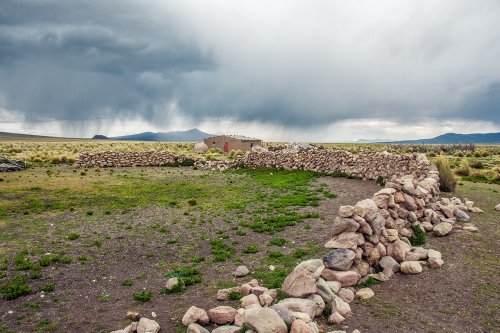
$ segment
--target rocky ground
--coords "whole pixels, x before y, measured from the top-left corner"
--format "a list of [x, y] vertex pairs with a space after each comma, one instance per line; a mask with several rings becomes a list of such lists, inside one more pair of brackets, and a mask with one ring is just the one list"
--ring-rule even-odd
[[[68, 264], [57, 263], [43, 268], [42, 278], [29, 281], [33, 291], [28, 295], [12, 300], [0, 299], [0, 332], [106, 332], [124, 327], [130, 322], [124, 318], [129, 309], [157, 321], [165, 332], [185, 332], [181, 319], [191, 304], [207, 309], [222, 305], [238, 307], [239, 301], [219, 302], [216, 298], [218, 289], [239, 285], [255, 277], [263, 284], [270, 283], [275, 276], [264, 274], [269, 265], [268, 251], [281, 250], [286, 257], [272, 263], [279, 267], [292, 267], [302, 260], [321, 257], [329, 251], [321, 246], [331, 238], [331, 225], [339, 207], [371, 196], [379, 187], [374, 183], [350, 179], [323, 177], [309, 183], [315, 189], [326, 186], [337, 198], [323, 198], [318, 206], [303, 205], [298, 211], [319, 214], [320, 218], [311, 218], [272, 234], [255, 232], [239, 225], [248, 215], [230, 209], [217, 211], [219, 218], [206, 213], [215, 210], [210, 199], [199, 198], [196, 207], [185, 203], [180, 209], [172, 209], [161, 204], [136, 207], [130, 210], [117, 211], [97, 208], [89, 215], [89, 210], [35, 212], [7, 211], [0, 215], [1, 256], [9, 259], [27, 244], [19, 240], [32, 241], [34, 253], [27, 257], [41, 257], [49, 251], [63, 253], [74, 260]], [[472, 221], [480, 228], [476, 233], [454, 231], [446, 237], [439, 238], [429, 237], [428, 245], [442, 252], [445, 263], [443, 267], [412, 276], [397, 274], [387, 282], [371, 286], [376, 295], [368, 300], [355, 300], [351, 305], [353, 315], [339, 325], [328, 325], [325, 317], [319, 320], [319, 326], [326, 330], [345, 329], [350, 332], [355, 329], [365, 332], [494, 332], [500, 329], [498, 309], [499, 280], [497, 274], [499, 269], [498, 226], [500, 212], [493, 209], [500, 201], [497, 185], [464, 183], [455, 195], [473, 200], [485, 213], [473, 215]], [[203, 281], [187, 288], [183, 293], [158, 295], [166, 281], [165, 274], [181, 261], [193, 262], [202, 257], [194, 266], [201, 269]], [[184, 181], [191, 171], [163, 168], [136, 171], [111, 177], [83, 176], [85, 183], [95, 183], [104, 199], [106, 192], [102, 186], [109, 186], [126, 175], [167, 180], [172, 183]], [[210, 235], [221, 229], [230, 237], [217, 233], [228, 244], [232, 244], [236, 250], [226, 261], [213, 262], [209, 243], [201, 235]], [[242, 178], [209, 174], [211, 185], [223, 183], [230, 187], [237, 187]], [[236, 279], [231, 275], [241, 263], [250, 268], [249, 276]], [[134, 301], [131, 294], [152, 291], [152, 299], [145, 302]], [[43, 186], [47, 178], [27, 178], [23, 187]], [[282, 237], [287, 243], [280, 246], [268, 246], [268, 241]], [[14, 273], [10, 259], [7, 274], [0, 279], [1, 284]], [[55, 285], [55, 291], [39, 292], [49, 282]], [[68, 231], [79, 232], [79, 239], [68, 240]], [[257, 244], [259, 248], [256, 253], [246, 253], [245, 248]], [[62, 170], [60, 175], [76, 181], [68, 170]], [[11, 186], [16, 180], [11, 174], [4, 184]], [[219, 194], [230, 198], [232, 194], [224, 187]], [[123, 285], [125, 280], [133, 280], [133, 286]], [[4, 192], [0, 192], [2, 199], [12, 199]], [[78, 199], [91, 198], [80, 193]], [[299, 250], [306, 254], [293, 256]], [[196, 178], [206, 173], [195, 172]], [[180, 214], [179, 222], [171, 223]], [[254, 189], [263, 190], [257, 183]], [[266, 209], [264, 205], [255, 209]], [[191, 223], [194, 216], [197, 223]]]

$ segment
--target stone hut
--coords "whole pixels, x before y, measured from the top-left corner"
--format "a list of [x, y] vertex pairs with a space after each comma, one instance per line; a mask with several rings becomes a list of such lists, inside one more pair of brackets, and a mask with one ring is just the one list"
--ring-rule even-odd
[[218, 148], [227, 153], [232, 150], [236, 150], [249, 151], [255, 146], [262, 146], [262, 140], [238, 135], [222, 135], [218, 136], [211, 137], [204, 139], [204, 143], [206, 144], [208, 148]]

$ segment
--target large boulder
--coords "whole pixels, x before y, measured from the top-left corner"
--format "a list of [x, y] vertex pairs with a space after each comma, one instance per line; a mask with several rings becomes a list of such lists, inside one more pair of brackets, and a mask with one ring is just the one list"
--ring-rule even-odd
[[356, 285], [360, 278], [361, 277], [359, 273], [355, 271], [337, 271], [329, 269], [325, 269], [322, 274], [322, 278], [326, 280], [327, 281], [338, 281], [341, 285], [342, 287], [346, 287]]
[[392, 250], [392, 256], [396, 261], [401, 262], [405, 260], [406, 253], [411, 250], [411, 246], [409, 245], [405, 242], [401, 240], [396, 240], [390, 247]]
[[358, 222], [357, 222], [353, 219], [336, 216], [333, 223], [332, 228], [333, 237], [334, 236], [340, 234], [344, 232], [354, 232], [358, 230], [359, 226]]
[[211, 322], [215, 323], [220, 325], [233, 323], [236, 315], [237, 314], [237, 310], [231, 307], [227, 306], [219, 306], [209, 310], [208, 313]]
[[355, 257], [355, 252], [349, 249], [333, 249], [325, 256], [323, 260], [325, 267], [336, 270], [341, 271], [346, 271], [350, 268]]
[[292, 323], [295, 318], [292, 313], [289, 309], [278, 304], [273, 304], [275, 305], [270, 306], [270, 309], [273, 309], [281, 318], [284, 321], [288, 328], [290, 327]]
[[447, 222], [441, 222], [433, 227], [433, 232], [435, 235], [440, 237], [448, 235], [452, 230], [453, 226], [451, 223]]
[[195, 306], [191, 306], [186, 312], [182, 319], [182, 321], [183, 325], [187, 326], [192, 323], [197, 323], [206, 324], [209, 322], [209, 318], [207, 312], [203, 309], [199, 308]]
[[195, 323], [191, 323], [187, 328], [187, 329], [186, 333], [210, 333], [208, 330], [201, 326]]
[[137, 328], [137, 333], [156, 333], [160, 331], [160, 326], [156, 321], [146, 318], [141, 318], [138, 323]]
[[366, 219], [367, 221], [371, 221], [375, 216], [378, 210], [378, 208], [375, 202], [371, 199], [365, 199], [365, 200], [358, 201], [354, 207], [354, 209], [355, 213], [361, 217]]
[[294, 269], [295, 270], [302, 268], [312, 273], [315, 278], [319, 277], [325, 267], [322, 260], [320, 259], [311, 259], [302, 262], [297, 265]]
[[282, 286], [282, 290], [289, 295], [295, 297], [305, 297], [311, 294], [316, 293], [316, 280], [311, 272], [303, 268], [299, 268], [299, 269], [292, 271], [286, 278]]
[[421, 264], [417, 261], [405, 261], [401, 263], [401, 267], [400, 268], [402, 273], [407, 274], [417, 274], [421, 272], [422, 272], [422, 268]]
[[302, 312], [308, 314], [312, 319], [315, 316], [317, 309], [316, 303], [308, 299], [296, 298], [286, 298], [277, 303], [283, 307], [284, 307], [293, 312]]
[[276, 311], [270, 308], [254, 308], [249, 309], [245, 311], [244, 319], [244, 323], [248, 325], [252, 329], [258, 333], [287, 333], [288, 329], [286, 324], [284, 321]]
[[355, 250], [358, 245], [363, 243], [364, 239], [362, 235], [358, 233], [354, 232], [344, 232], [340, 234], [335, 236], [328, 242], [325, 245], [326, 248], [345, 248]]

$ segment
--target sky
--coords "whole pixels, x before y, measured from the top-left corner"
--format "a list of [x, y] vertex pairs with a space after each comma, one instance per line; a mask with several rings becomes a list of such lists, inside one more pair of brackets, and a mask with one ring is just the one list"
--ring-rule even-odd
[[120, 135], [149, 131], [187, 130], [194, 127], [212, 134], [241, 134], [274, 141], [305, 141], [328, 142], [364, 139], [413, 139], [431, 137], [448, 132], [467, 133], [500, 131], [500, 0], [312, 0], [210, 0], [105, 0], [0, 0], [0, 131], [89, 138], [95, 134]]

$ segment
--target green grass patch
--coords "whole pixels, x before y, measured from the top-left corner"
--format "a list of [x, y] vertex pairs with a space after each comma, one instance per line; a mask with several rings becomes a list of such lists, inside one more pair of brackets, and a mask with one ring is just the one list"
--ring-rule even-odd
[[12, 300], [25, 295], [29, 294], [32, 290], [30, 286], [26, 283], [26, 277], [18, 275], [14, 276], [8, 281], [0, 285], [0, 294], [4, 299], [8, 300]]
[[147, 302], [151, 300], [152, 298], [152, 293], [148, 291], [142, 291], [144, 292], [135, 293], [132, 295], [134, 300], [140, 302]]
[[257, 245], [253, 244], [246, 247], [242, 250], [243, 253], [248, 254], [253, 254], [258, 252], [259, 251], [259, 247]]

